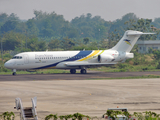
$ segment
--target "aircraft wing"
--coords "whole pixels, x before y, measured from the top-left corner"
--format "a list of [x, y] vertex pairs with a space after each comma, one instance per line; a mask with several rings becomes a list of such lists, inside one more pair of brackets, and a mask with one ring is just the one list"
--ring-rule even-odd
[[105, 63], [95, 63], [81, 62], [68, 62], [64, 64], [69, 67], [82, 66], [96, 66], [107, 65], [105, 66], [109, 65], [113, 65], [118, 63], [117, 62]]

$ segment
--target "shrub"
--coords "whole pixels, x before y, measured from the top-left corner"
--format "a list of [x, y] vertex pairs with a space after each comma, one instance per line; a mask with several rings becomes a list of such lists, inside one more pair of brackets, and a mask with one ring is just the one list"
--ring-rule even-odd
[[149, 70], [147, 69], [149, 68], [145, 67], [141, 69], [144, 71]]
[[135, 64], [134, 63], [134, 62], [130, 60], [129, 63], [131, 65]]
[[124, 69], [120, 69], [119, 72], [126, 72], [126, 70]]
[[120, 64], [122, 63], [118, 64], [118, 67], [121, 69], [127, 67], [127, 65], [125, 64]]
[[135, 59], [137, 60], [134, 60], [134, 65], [139, 65], [140, 64], [139, 60]]
[[0, 72], [7, 72], [12, 71], [6, 68], [2, 65], [0, 67]]
[[156, 68], [159, 69], [160, 69], [160, 62], [158, 62], [158, 64]]

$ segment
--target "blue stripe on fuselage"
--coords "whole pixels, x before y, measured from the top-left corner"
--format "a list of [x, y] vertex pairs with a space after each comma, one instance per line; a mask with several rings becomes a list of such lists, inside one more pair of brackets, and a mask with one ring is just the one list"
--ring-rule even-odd
[[93, 52], [91, 51], [80, 51], [78, 54], [70, 58], [56, 63], [49, 65], [41, 67], [35, 68], [31, 68], [34, 69], [42, 69], [46, 68], [53, 67], [62, 62], [69, 61], [75, 61], [79, 59], [81, 59], [87, 56]]

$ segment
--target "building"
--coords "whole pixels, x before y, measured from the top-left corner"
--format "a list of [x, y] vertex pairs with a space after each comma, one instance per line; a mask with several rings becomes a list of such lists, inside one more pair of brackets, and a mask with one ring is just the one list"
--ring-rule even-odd
[[136, 44], [138, 45], [138, 52], [141, 53], [149, 53], [149, 50], [150, 48], [155, 49], [160, 49], [160, 40], [150, 40], [144, 41], [146, 40], [143, 41], [139, 40], [139, 42], [138, 40]]

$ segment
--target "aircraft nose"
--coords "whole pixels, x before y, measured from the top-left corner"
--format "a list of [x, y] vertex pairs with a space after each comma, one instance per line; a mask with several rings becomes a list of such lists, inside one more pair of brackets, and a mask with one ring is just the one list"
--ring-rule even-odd
[[10, 62], [7, 61], [4, 65], [4, 67], [8, 68], [12, 67], [11, 66]]
[[7, 61], [4, 65], [4, 67], [8, 68], [8, 64]]

